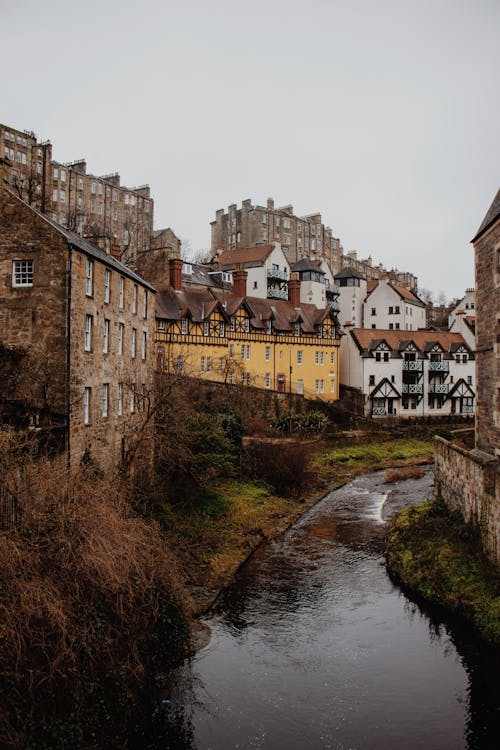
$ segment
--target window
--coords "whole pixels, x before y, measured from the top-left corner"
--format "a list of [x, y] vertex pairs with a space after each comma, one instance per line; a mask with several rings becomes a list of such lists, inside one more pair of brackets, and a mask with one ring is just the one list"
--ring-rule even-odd
[[315, 364], [318, 365], [323, 365], [324, 363], [324, 352], [322, 351], [316, 351], [315, 354]]
[[58, 200], [58, 193], [57, 189], [54, 189], [53, 192], [52, 198], [53, 202], [57, 202]]
[[96, 184], [97, 183], [93, 182], [91, 184], [91, 193], [94, 194], [96, 193]]
[[86, 425], [90, 424], [91, 388], [85, 386], [83, 396], [83, 409], [84, 415], [83, 413], [84, 424]]
[[120, 277], [119, 288], [119, 308], [122, 309], [124, 308], [124, 299], [125, 283], [125, 279], [124, 277]]
[[271, 375], [270, 373], [266, 373], [265, 376], [265, 386], [266, 388], [270, 388], [271, 386]]
[[209, 321], [204, 321], [203, 326], [203, 335], [205, 336], [209, 336], [210, 330], [210, 326]]
[[369, 385], [371, 386], [375, 385], [375, 375], [370, 375], [369, 378]]
[[185, 335], [189, 333], [189, 322], [187, 318], [183, 318], [181, 321], [181, 334]]
[[472, 385], [472, 376], [468, 375], [470, 376], [467, 376], [467, 384]]
[[229, 357], [234, 357], [234, 344], [230, 344], [229, 347]]
[[250, 322], [249, 318], [245, 318], [244, 321], [244, 331], [247, 333], [249, 333], [250, 329]]
[[224, 357], [220, 357], [219, 360], [219, 371], [223, 372], [224, 368], [225, 361]]
[[109, 351], [109, 342], [110, 324], [110, 320], [108, 319], [104, 319], [103, 345], [103, 353], [108, 353]]
[[148, 295], [147, 290], [144, 290], [143, 303], [143, 318], [147, 320], [148, 304]]
[[212, 364], [210, 356], [207, 356], [206, 361], [206, 371], [209, 372], [211, 371], [211, 364]]
[[270, 361], [271, 359], [271, 348], [270, 346], [266, 346], [265, 349], [265, 359], [266, 361]]
[[265, 213], [263, 212], [261, 215], [261, 222], [264, 224], [268, 223], [267, 222], [267, 217]]
[[376, 315], [376, 308], [372, 307], [371, 310], [371, 315], [374, 316]]
[[138, 288], [137, 284], [133, 285], [132, 306], [132, 312], [133, 314], [137, 314], [138, 294]]
[[247, 359], [245, 360], [250, 360], [250, 345], [241, 345], [241, 358], [242, 360]]
[[299, 394], [303, 394], [304, 390], [303, 381], [302, 379], [298, 379], [297, 382], [297, 393]]
[[297, 364], [303, 364], [303, 350], [298, 350], [297, 353]]
[[135, 405], [136, 407], [135, 398], [135, 384], [131, 384], [130, 397], [130, 411], [131, 413], [135, 413]]
[[315, 388], [316, 394], [323, 393], [324, 393], [324, 380], [320, 379], [322, 380], [317, 379], [315, 382]]
[[56, 180], [58, 179], [58, 169], [56, 168], [54, 168], [53, 173], [53, 179]]
[[60, 178], [62, 182], [66, 182], [66, 172], [65, 170], [61, 170]]
[[389, 323], [389, 330], [393, 330], [394, 329], [394, 325], [393, 323]]
[[12, 283], [13, 287], [25, 287], [33, 285], [33, 260], [14, 260], [12, 270]]
[[294, 334], [296, 337], [300, 336], [301, 328], [300, 322], [296, 322], [294, 325]]
[[394, 313], [394, 309], [393, 306], [389, 306], [388, 311], [389, 314], [393, 314]]
[[336, 352], [332, 351], [330, 357], [330, 364], [333, 365], [335, 364], [335, 353]]
[[102, 406], [101, 413], [103, 417], [107, 417], [108, 415], [109, 388], [109, 384], [104, 382], [102, 392]]
[[88, 258], [86, 258], [86, 296], [93, 296], [93, 262]]
[[107, 305], [110, 301], [111, 279], [111, 272], [109, 269], [105, 269], [104, 288], [104, 301]]
[[123, 412], [123, 385], [122, 383], [118, 383], [117, 404], [117, 412], [118, 416], [122, 416]]
[[118, 327], [118, 339], [117, 352], [119, 356], [122, 356], [123, 352], [124, 332], [124, 324], [119, 322]]
[[253, 284], [253, 289], [257, 289], [258, 288], [258, 284], [257, 281], [254, 281]]
[[146, 359], [147, 345], [147, 332], [143, 330], [142, 335], [141, 358], [144, 360]]
[[136, 357], [136, 340], [137, 330], [134, 328], [132, 328], [131, 343], [131, 357], [134, 358]]
[[395, 306], [394, 310], [395, 314], [400, 314], [400, 306]]
[[85, 315], [85, 320], [84, 347], [85, 351], [91, 351], [92, 341], [92, 329], [93, 319], [91, 315]]
[[319, 338], [323, 338], [323, 326], [321, 323], [318, 327], [317, 337]]
[[231, 316], [230, 321], [230, 330], [231, 332], [235, 332], [236, 330], [236, 320], [234, 316]]
[[219, 326], [219, 337], [225, 337], [225, 323], [224, 321], [220, 321]]
[[205, 356], [201, 356], [200, 369], [201, 372], [205, 372], [206, 366], [206, 361]]

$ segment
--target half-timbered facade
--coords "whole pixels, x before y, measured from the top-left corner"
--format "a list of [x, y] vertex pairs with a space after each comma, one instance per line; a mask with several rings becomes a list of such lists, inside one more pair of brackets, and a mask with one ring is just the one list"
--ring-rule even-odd
[[460, 334], [447, 332], [378, 330], [353, 328], [347, 333], [346, 360], [342, 369], [350, 378], [344, 384], [361, 389], [365, 397], [365, 411], [367, 415], [379, 417], [390, 415], [415, 416], [458, 414], [474, 414], [475, 382], [474, 354]]
[[281, 300], [237, 295], [226, 290], [214, 288], [198, 289], [175, 288], [175, 284], [156, 290], [156, 364], [158, 369], [184, 371], [186, 375], [223, 383], [240, 384], [282, 392], [292, 392], [309, 398], [338, 399], [338, 354], [340, 334], [337, 318], [331, 308], [319, 309], [314, 305]]

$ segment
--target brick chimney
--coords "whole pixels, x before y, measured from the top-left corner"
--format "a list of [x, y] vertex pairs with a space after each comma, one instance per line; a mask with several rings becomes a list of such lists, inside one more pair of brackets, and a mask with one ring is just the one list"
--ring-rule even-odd
[[113, 237], [112, 241], [111, 242], [111, 250], [110, 252], [111, 256], [119, 260], [120, 260], [121, 256], [121, 250], [120, 246], [116, 237]]
[[300, 291], [301, 283], [299, 278], [297, 274], [292, 274], [288, 282], [288, 301], [295, 307], [300, 306]]
[[169, 270], [170, 284], [174, 290], [179, 291], [182, 289], [182, 271], [183, 261], [178, 258], [171, 258], [169, 261]]
[[233, 272], [233, 291], [236, 296], [242, 297], [246, 297], [247, 291], [246, 289], [247, 285], [247, 271], [245, 270], [239, 264]]

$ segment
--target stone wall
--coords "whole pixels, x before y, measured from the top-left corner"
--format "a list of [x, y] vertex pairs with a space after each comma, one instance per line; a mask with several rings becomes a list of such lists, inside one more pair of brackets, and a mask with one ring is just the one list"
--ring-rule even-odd
[[500, 251], [500, 219], [475, 242], [476, 294], [476, 344], [477, 378], [476, 444], [479, 449], [492, 453], [500, 453], [500, 271], [498, 258]]
[[468, 452], [439, 437], [435, 437], [435, 483], [437, 496], [441, 498], [450, 510], [460, 512], [466, 523], [470, 523], [479, 530], [484, 550], [491, 559], [500, 564], [500, 473], [497, 459], [490, 455], [478, 450]]

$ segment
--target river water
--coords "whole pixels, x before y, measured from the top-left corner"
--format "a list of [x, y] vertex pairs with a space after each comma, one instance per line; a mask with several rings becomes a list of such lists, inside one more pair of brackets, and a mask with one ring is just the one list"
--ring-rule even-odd
[[150, 747], [207, 750], [260, 748], [283, 750], [331, 748], [337, 750], [416, 750], [495, 749], [500, 747], [500, 656], [480, 643], [467, 628], [436, 609], [412, 601], [389, 579], [384, 565], [383, 544], [388, 519], [404, 505], [424, 500], [432, 490], [433, 470], [427, 469], [423, 478], [386, 485], [382, 472], [362, 476], [325, 497], [280, 538], [259, 548], [234, 583], [219, 599], [206, 622], [212, 631], [210, 641], [189, 664], [176, 671], [175, 680], [158, 711]]

